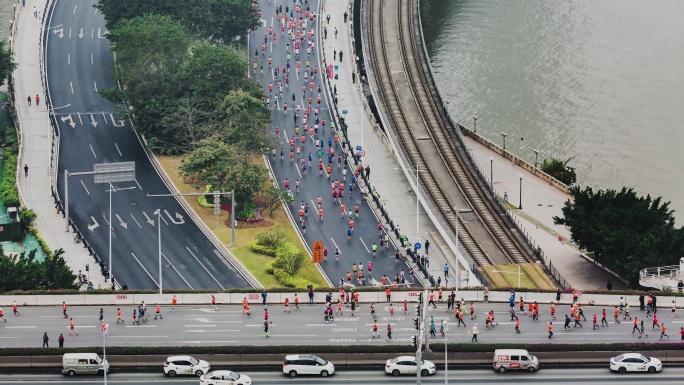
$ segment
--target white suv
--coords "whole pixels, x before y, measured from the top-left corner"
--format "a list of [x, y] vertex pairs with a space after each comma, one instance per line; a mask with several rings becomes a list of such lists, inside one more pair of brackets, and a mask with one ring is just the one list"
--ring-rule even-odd
[[283, 365], [283, 373], [287, 374], [291, 377], [295, 377], [299, 374], [320, 375], [323, 377], [334, 374], [335, 369], [332, 363], [314, 355], [308, 354], [302, 354], [298, 355], [290, 355], [286, 356]]
[[191, 375], [200, 376], [210, 371], [210, 366], [208, 362], [203, 360], [198, 360], [190, 356], [174, 356], [168, 357], [164, 364], [164, 370], [165, 374], [171, 377], [175, 377], [177, 375]]

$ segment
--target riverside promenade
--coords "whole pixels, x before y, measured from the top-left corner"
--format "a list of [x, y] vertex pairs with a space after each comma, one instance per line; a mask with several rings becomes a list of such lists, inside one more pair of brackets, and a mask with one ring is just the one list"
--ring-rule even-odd
[[[17, 68], [11, 76], [14, 87], [20, 149], [17, 171], [19, 192], [22, 206], [32, 209], [37, 215], [35, 226], [51, 250], [64, 249], [64, 258], [69, 266], [75, 273], [81, 270], [93, 284], [94, 288], [103, 288], [108, 286], [100, 270], [99, 266], [82, 243], [74, 243], [74, 234], [67, 230], [63, 213], [58, 211], [56, 202], [52, 194], [55, 168], [58, 152], [58, 139], [51, 126], [48, 111], [46, 107], [45, 70], [42, 55], [44, 43], [40, 37], [46, 20], [47, 0], [28, 0], [24, 8], [19, 0], [16, 4], [15, 20], [10, 37], [10, 42]], [[34, 102], [29, 105], [26, 99], [30, 96], [34, 100], [37, 94], [42, 102], [38, 105]], [[25, 176], [24, 165], [28, 166], [28, 172]], [[85, 271], [86, 265], [90, 266], [90, 272]], [[34, 5], [38, 14], [33, 14]]]

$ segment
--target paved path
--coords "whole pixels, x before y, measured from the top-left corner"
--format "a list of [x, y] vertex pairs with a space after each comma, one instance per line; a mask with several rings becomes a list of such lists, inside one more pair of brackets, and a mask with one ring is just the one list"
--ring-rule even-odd
[[[18, 183], [21, 196], [25, 205], [35, 211], [37, 215], [36, 225], [40, 234], [52, 250], [61, 248], [65, 250], [64, 258], [74, 273], [82, 269], [85, 274], [85, 265], [91, 265], [88, 277], [98, 289], [107, 285], [95, 260], [81, 244], [74, 244], [73, 234], [65, 231], [64, 215], [57, 211], [52, 193], [50, 161], [52, 156], [57, 156], [52, 152], [53, 140], [53, 132], [50, 125], [48, 112], [45, 106], [45, 94], [41, 81], [40, 48], [39, 39], [46, 0], [29, 0], [25, 8], [21, 8], [17, 22], [18, 33], [11, 37], [14, 41], [15, 60], [18, 66], [13, 75], [15, 82], [16, 98], [19, 102], [17, 110], [20, 124], [21, 154], [20, 164], [29, 166], [28, 177], [20, 170]], [[42, 101], [39, 106], [34, 103], [30, 106], [26, 102], [28, 95], [34, 99], [37, 93]], [[34, 5], [40, 10], [41, 18], [34, 17], [32, 10]]]

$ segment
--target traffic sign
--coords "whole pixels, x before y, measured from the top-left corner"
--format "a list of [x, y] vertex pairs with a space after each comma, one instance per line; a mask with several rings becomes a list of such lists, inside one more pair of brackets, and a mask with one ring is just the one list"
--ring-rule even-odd
[[317, 241], [312, 243], [312, 259], [314, 263], [321, 263], [323, 260], [323, 242], [321, 241]]
[[416, 242], [414, 245], [414, 249], [416, 250], [420, 250], [422, 247], [421, 243], [420, 242]]
[[343, 110], [340, 112], [344, 115], [346, 115], [348, 112], [348, 110]]
[[362, 150], [362, 146], [357, 145], [356, 148], [357, 151], [361, 151]]
[[361, 150], [362, 151], [358, 151], [360, 152], [358, 153], [360, 157], [362, 157], [366, 155], [365, 151]]

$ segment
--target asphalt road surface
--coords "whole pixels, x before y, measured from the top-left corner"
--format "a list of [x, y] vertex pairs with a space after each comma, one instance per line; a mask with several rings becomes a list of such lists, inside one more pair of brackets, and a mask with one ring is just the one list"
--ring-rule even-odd
[[[535, 373], [511, 372], [500, 374], [488, 369], [449, 369], [448, 374], [448, 384], [508, 384], [513, 383], [566, 384], [570, 383], [597, 384], [632, 383], [636, 384], [655, 383], [667, 385], [680, 384], [684, 371], [683, 367], [667, 367], [660, 373], [653, 374], [643, 373], [617, 374], [610, 372], [606, 363], [606, 368], [555, 368], [543, 369]], [[415, 376], [393, 377], [385, 374], [383, 368], [365, 371], [339, 371], [329, 378], [301, 376], [291, 379], [281, 374], [278, 367], [266, 372], [236, 371], [251, 377], [254, 384], [306, 384], [313, 385], [332, 384], [349, 385], [370, 384], [383, 385], [406, 384], [416, 384]], [[102, 383], [102, 377], [84, 376], [69, 378], [59, 375], [47, 375], [43, 374], [29, 375], [0, 375], [0, 384], [43, 384], [48, 383], [93, 385]], [[198, 384], [198, 378], [169, 378], [160, 373], [125, 373], [113, 372], [108, 377], [108, 384], [126, 384], [155, 385], [161, 382], [177, 384]], [[445, 384], [444, 371], [439, 369], [435, 375], [421, 378], [423, 384]]]
[[[283, 37], [275, 8], [282, 6], [284, 14], [286, 6], [292, 6], [291, 2], [275, 2], [271, 4], [264, 0], [260, 2], [263, 13], [261, 27], [249, 34], [250, 70], [255, 62], [255, 49], [258, 53], [256, 74], [252, 69], [252, 75], [263, 85], [272, 113], [270, 133], [276, 149], [276, 159], [268, 157], [280, 187], [285, 190], [285, 179], [289, 180], [294, 197], [293, 205], [289, 209], [299, 226], [299, 231], [303, 232], [299, 217], [300, 206], [309, 204], [309, 211], [304, 238], [309, 243], [322, 240], [329, 253], [328, 261], [320, 264], [333, 284], [337, 285], [342, 277], [346, 282], [347, 273], [352, 271], [352, 265], [362, 263], [367, 272], [368, 262], [372, 263], [373, 275], [367, 284], [380, 284], [379, 280], [384, 275], [392, 279], [403, 270], [408, 281], [410, 269], [402, 259], [395, 261], [395, 248], [391, 243], [387, 250], [381, 252], [378, 231], [378, 221], [362, 196], [356, 183], [350, 192], [353, 161], [346, 167], [338, 161], [338, 156], [345, 157], [341, 147], [333, 145], [332, 169], [330, 175], [325, 171], [319, 172], [319, 158], [315, 138], [323, 141], [321, 161], [325, 169], [328, 165], [329, 141], [335, 136], [331, 131], [330, 102], [326, 97], [321, 77], [325, 75], [319, 50], [320, 40], [318, 23], [326, 21], [320, 16], [300, 29], [305, 32], [313, 30], [314, 49], [307, 55], [307, 37], [301, 45], [299, 57], [294, 54], [294, 43], [290, 41], [290, 70], [283, 73], [282, 69], [286, 67], [288, 51], [286, 46], [288, 39], [287, 25]], [[353, 210], [359, 205], [359, 216], [351, 215], [355, 223], [352, 235], [348, 239], [349, 215], [341, 215], [341, 204], [332, 200], [332, 183], [347, 181], [342, 201], [346, 211]], [[309, 128], [316, 123], [314, 109], [318, 108], [320, 122], [318, 132], [311, 137], [307, 131], [303, 146], [300, 137], [305, 133], [303, 121], [309, 97], [313, 98], [308, 117]], [[296, 125], [300, 128], [299, 136], [295, 134], [294, 116], [298, 104], [301, 109]], [[290, 139], [296, 136], [294, 161], [290, 160]], [[300, 147], [301, 159], [305, 160], [308, 168], [305, 174], [295, 150]], [[310, 61], [310, 69], [317, 67], [317, 74], [306, 76], [306, 61]], [[322, 197], [323, 221], [318, 216], [318, 197]], [[310, 1], [312, 11], [318, 12], [318, 1]], [[379, 249], [375, 257], [371, 252], [374, 242]], [[340, 250], [339, 263], [335, 259], [335, 248]], [[282, 71], [274, 78], [273, 71], [278, 66]], [[276, 35], [276, 40], [268, 36], [270, 28]], [[296, 181], [300, 181], [300, 191], [296, 192]], [[328, 31], [328, 39], [333, 39], [333, 31]], [[279, 83], [282, 83], [283, 92], [279, 94]], [[267, 36], [266, 50], [261, 50]], [[345, 167], [347, 171], [346, 180], [342, 173]], [[309, 152], [313, 158], [310, 165], [308, 159]], [[269, 56], [272, 60], [272, 68], [268, 65]], [[269, 84], [273, 85], [273, 91], [269, 93]], [[284, 161], [280, 155], [281, 148], [284, 153]], [[316, 102], [319, 95], [321, 99], [320, 105]], [[358, 285], [357, 280], [352, 280], [352, 284]], [[281, 130], [276, 136], [276, 127]], [[299, 60], [301, 69], [296, 68]], [[284, 81], [289, 75], [289, 82]], [[320, 85], [322, 92], [317, 92]], [[307, 91], [302, 92], [303, 85]], [[274, 104], [277, 96], [278, 104]], [[324, 119], [327, 125], [322, 125]]]
[[[116, 325], [116, 307], [104, 307], [105, 322], [110, 324], [107, 346], [127, 346], [144, 344], [152, 346], [247, 345], [291, 345], [409, 344], [416, 332], [413, 326], [413, 304], [408, 305], [409, 315], [404, 314], [402, 304], [395, 304], [395, 319], [389, 315], [389, 304], [375, 304], [380, 337], [374, 338], [371, 331], [373, 323], [368, 304], [363, 304], [353, 317], [348, 308], [344, 308], [342, 316], [336, 316], [334, 321], [325, 324], [322, 314], [322, 305], [302, 304], [300, 312], [291, 307], [291, 313], [285, 313], [282, 305], [269, 305], [270, 337], [266, 339], [263, 331], [264, 309], [260, 302], [251, 304], [252, 318], [241, 314], [241, 306], [220, 304], [216, 312], [207, 307], [181, 306], [172, 314], [168, 305], [162, 306], [163, 319], [155, 320], [151, 317], [146, 323], [132, 324], [132, 306], [122, 308], [123, 323]], [[592, 330], [591, 323], [582, 321], [583, 327], [571, 327], [571, 331], [563, 331], [562, 313], [569, 312], [567, 307], [558, 309], [558, 321], [554, 321], [554, 337], [549, 341], [546, 328], [550, 319], [548, 310], [543, 307], [539, 322], [532, 322], [529, 316], [519, 314], [522, 334], [516, 334], [508, 313], [508, 304], [490, 304], [474, 303], [477, 319], [471, 321], [469, 315], [464, 317], [467, 327], [456, 327], [454, 314], [447, 314], [443, 304], [428, 314], [434, 316], [437, 329], [442, 318], [448, 317], [450, 325], [447, 333], [449, 342], [469, 342], [472, 336], [467, 331], [476, 321], [480, 330], [479, 341], [487, 343], [509, 342], [542, 343], [658, 342], [659, 330], [651, 330], [652, 321], [645, 322], [648, 337], [638, 338], [638, 334], [632, 334], [632, 323], [628, 319], [617, 325], [610, 320], [609, 326]], [[63, 318], [61, 308], [55, 307], [19, 308], [21, 316], [14, 316], [6, 309], [7, 324], [0, 322], [0, 340], [5, 347], [23, 347], [42, 346], [42, 333], [47, 332], [55, 346], [59, 333], [65, 333], [67, 347], [96, 346], [102, 343], [99, 319], [99, 307], [71, 307], [67, 313], [73, 318], [79, 335], [67, 336], [68, 319]], [[668, 311], [659, 311], [661, 321], [665, 322], [670, 336], [663, 339], [663, 343], [680, 341], [679, 330], [684, 324], [684, 320], [678, 317], [670, 318]], [[488, 331], [484, 326], [484, 311], [494, 310], [499, 324]], [[393, 340], [389, 341], [386, 335], [388, 322], [393, 329]], [[431, 339], [432, 346], [444, 343], [438, 331], [437, 338]], [[600, 308], [586, 307], [586, 314], [600, 313]], [[154, 304], [148, 304], [148, 310], [154, 312]], [[637, 310], [636, 315], [641, 318], [643, 314]]]
[[[94, 164], [114, 162], [136, 162], [136, 181], [115, 183], [112, 198], [112, 227], [113, 275], [120, 284], [126, 283], [130, 288], [147, 289], [157, 288], [159, 278], [156, 210], [161, 210], [163, 268], [163, 287], [168, 288], [217, 289], [251, 286], [220, 251], [213, 245], [173, 197], [151, 198], [146, 195], [170, 193], [168, 189], [155, 170], [127, 120], [121, 120], [114, 113], [114, 105], [100, 96], [99, 91], [117, 86], [113, 76], [114, 57], [109, 48], [103, 16], [92, 7], [96, 0], [57, 0], [48, 26], [49, 30], [46, 53], [49, 89], [60, 132], [60, 147], [58, 185], [60, 198], [65, 201], [64, 172], [92, 172]], [[94, 184], [94, 177], [90, 176], [70, 176], [69, 183], [70, 217], [100, 258], [108, 265], [110, 184]]]

